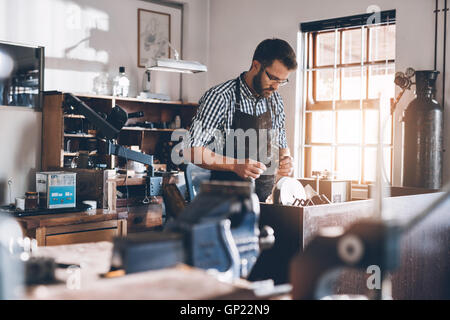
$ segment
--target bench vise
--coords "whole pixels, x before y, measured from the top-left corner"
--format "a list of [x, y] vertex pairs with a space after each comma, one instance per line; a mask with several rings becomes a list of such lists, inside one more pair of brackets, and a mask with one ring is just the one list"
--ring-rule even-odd
[[259, 228], [259, 202], [250, 182], [228, 182], [210, 181], [203, 184], [199, 194], [176, 219], [168, 223], [162, 232], [156, 231], [130, 235], [125, 238], [115, 238], [112, 259], [112, 267], [118, 269], [124, 269], [126, 273], [131, 273], [174, 266], [177, 262], [208, 270], [214, 269], [225, 279], [246, 278], [257, 260], [261, 250], [271, 247], [274, 242], [273, 230], [269, 227]]

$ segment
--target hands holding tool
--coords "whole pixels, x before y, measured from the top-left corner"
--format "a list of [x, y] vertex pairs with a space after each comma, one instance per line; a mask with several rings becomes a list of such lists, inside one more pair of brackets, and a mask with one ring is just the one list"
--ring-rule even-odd
[[[251, 178], [256, 179], [260, 177], [260, 176], [267, 168], [263, 163], [250, 159], [246, 159], [244, 163], [235, 163], [233, 167], [233, 171], [242, 178], [246, 179]], [[293, 159], [290, 155], [285, 155], [279, 160], [279, 164], [277, 174], [279, 176], [292, 176], [293, 170]]]
[[293, 170], [293, 157], [292, 157], [289, 155], [283, 155], [279, 161], [278, 173], [277, 171], [278, 176], [292, 176]]
[[262, 173], [267, 169], [265, 165], [262, 163], [255, 160], [250, 159], [246, 159], [244, 163], [235, 163], [233, 166], [233, 172], [234, 172], [239, 176], [244, 179], [252, 178], [255, 179], [259, 178]]

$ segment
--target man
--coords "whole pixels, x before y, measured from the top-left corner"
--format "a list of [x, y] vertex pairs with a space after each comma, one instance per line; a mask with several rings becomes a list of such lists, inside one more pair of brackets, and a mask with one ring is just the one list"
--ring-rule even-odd
[[[184, 155], [190, 156], [190, 161], [199, 166], [211, 170], [211, 180], [253, 180], [255, 184], [255, 191], [261, 201], [265, 201], [271, 193], [275, 180], [275, 175], [282, 176], [291, 176], [293, 169], [292, 161], [286, 139], [284, 106], [281, 96], [277, 91], [280, 86], [287, 84], [290, 73], [296, 70], [297, 66], [295, 53], [291, 47], [286, 41], [278, 39], [266, 39], [259, 44], [254, 53], [250, 70], [243, 73], [238, 77], [218, 85], [208, 90], [200, 100], [198, 110], [193, 120], [190, 130], [190, 139], [188, 149], [184, 151]], [[273, 147], [278, 148], [278, 153], [273, 157]], [[275, 144], [272, 144], [273, 136], [274, 132], [276, 137]]]

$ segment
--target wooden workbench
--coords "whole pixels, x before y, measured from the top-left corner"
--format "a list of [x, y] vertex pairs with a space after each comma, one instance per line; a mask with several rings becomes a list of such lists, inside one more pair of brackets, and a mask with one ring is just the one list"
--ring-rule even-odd
[[240, 280], [233, 284], [220, 281], [214, 276], [201, 269], [196, 269], [182, 264], [172, 268], [138, 273], [107, 279], [101, 276], [110, 270], [112, 248], [113, 244], [109, 242], [92, 243], [65, 245], [39, 248], [33, 255], [44, 257], [53, 257], [57, 263], [62, 263], [75, 266], [80, 266], [79, 271], [80, 276], [78, 286], [72, 286], [77, 284], [73, 277], [75, 269], [57, 269], [56, 276], [59, 282], [56, 284], [35, 286], [28, 289], [25, 298], [36, 300], [58, 300], [63, 299], [75, 300], [79, 299], [86, 300], [142, 300], [146, 299], [157, 300], [173, 300], [220, 299], [257, 299], [246, 281]]

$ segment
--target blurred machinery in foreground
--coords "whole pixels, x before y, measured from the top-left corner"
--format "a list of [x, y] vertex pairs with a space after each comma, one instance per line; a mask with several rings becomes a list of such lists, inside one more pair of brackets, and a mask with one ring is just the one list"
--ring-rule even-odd
[[[371, 268], [379, 271], [379, 288], [365, 288], [366, 298], [375, 299], [392, 299], [394, 288], [397, 297], [405, 298], [405, 290], [408, 299], [417, 298], [417, 290], [412, 288], [420, 286], [420, 295], [429, 298], [449, 299], [450, 295], [448, 270], [449, 264], [448, 254], [450, 249], [449, 235], [450, 227], [450, 190], [445, 192], [431, 194], [414, 199], [410, 197], [406, 201], [413, 202], [413, 205], [425, 208], [407, 219], [377, 220], [361, 220], [351, 224], [347, 230], [336, 227], [322, 228], [292, 261], [290, 271], [290, 278], [293, 288], [292, 295], [294, 299], [311, 299], [340, 298], [335, 293], [335, 288], [343, 271], [350, 268], [366, 272]], [[352, 281], [352, 290], [355, 290], [356, 281]], [[420, 200], [423, 202], [414, 204], [414, 200]], [[396, 203], [404, 206], [404, 200]], [[345, 292], [339, 292], [342, 296]], [[393, 279], [395, 274], [395, 284]]]
[[6, 214], [1, 213], [0, 216], [0, 300], [19, 299], [21, 298], [23, 292], [24, 278], [24, 262], [20, 254], [23, 252], [19, 245], [20, 240], [24, 238], [22, 232], [20, 225], [13, 218]]

